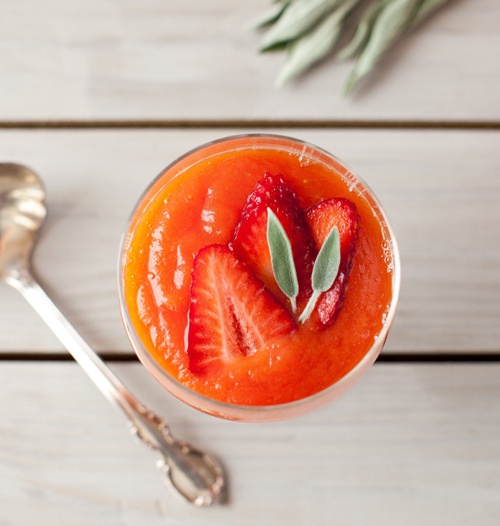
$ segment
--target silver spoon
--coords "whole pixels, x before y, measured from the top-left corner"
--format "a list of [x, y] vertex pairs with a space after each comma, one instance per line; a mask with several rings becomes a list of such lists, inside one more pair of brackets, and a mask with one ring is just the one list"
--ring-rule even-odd
[[165, 421], [139, 402], [81, 337], [65, 318], [36, 281], [31, 272], [31, 256], [38, 231], [46, 218], [45, 195], [43, 184], [34, 172], [22, 165], [10, 163], [0, 163], [0, 279], [19, 291], [38, 313], [85, 371], [108, 400], [125, 413], [131, 431], [146, 445], [159, 453], [160, 457], [158, 464], [170, 486], [189, 502], [199, 506], [222, 502], [225, 489], [224, 471], [216, 459], [185, 442], [177, 440], [172, 436]]

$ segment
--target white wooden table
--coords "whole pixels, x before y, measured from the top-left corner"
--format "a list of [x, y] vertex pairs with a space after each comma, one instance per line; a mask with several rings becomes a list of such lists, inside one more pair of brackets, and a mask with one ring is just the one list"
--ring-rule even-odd
[[[226, 506], [198, 510], [172, 496], [163, 486], [151, 453], [130, 438], [122, 417], [103, 398], [18, 293], [0, 284], [0, 526], [51, 525], [376, 525], [500, 525], [500, 97], [500, 5], [497, 0], [455, 1], [402, 43], [385, 63], [370, 88], [347, 100], [339, 95], [350, 65], [327, 62], [295, 84], [277, 92], [272, 83], [282, 59], [280, 54], [257, 55], [259, 35], [241, 29], [268, 6], [268, 1], [80, 0], [0, 0], [0, 161], [17, 161], [35, 168], [47, 186], [49, 214], [34, 260], [37, 276], [75, 327], [144, 402], [168, 419], [175, 435], [206, 448], [222, 459], [230, 477], [230, 499]], [[120, 238], [130, 210], [147, 183], [176, 156], [207, 140], [250, 131], [278, 132], [308, 140], [338, 155], [366, 180], [383, 202], [399, 239], [403, 268], [402, 294], [395, 324], [382, 356], [357, 386], [340, 400], [308, 416], [277, 424], [253, 425], [221, 421], [189, 409], [162, 390], [135, 359], [122, 328], [117, 305], [116, 272]]]

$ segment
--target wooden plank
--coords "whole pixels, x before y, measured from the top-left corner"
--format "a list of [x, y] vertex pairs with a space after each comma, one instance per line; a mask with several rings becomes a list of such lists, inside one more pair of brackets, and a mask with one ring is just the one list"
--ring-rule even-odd
[[[301, 137], [337, 154], [368, 182], [384, 204], [399, 239], [403, 268], [403, 280], [399, 311], [386, 347], [387, 351], [407, 353], [474, 352], [478, 353], [499, 352], [500, 338], [500, 183], [498, 171], [499, 132], [382, 131], [284, 130], [287, 134]], [[182, 153], [204, 142], [234, 132], [230, 130], [100, 131], [0, 131], [0, 159], [23, 162], [32, 166], [43, 176], [47, 186], [49, 216], [35, 255], [35, 267], [41, 281], [59, 306], [94, 348], [104, 352], [131, 352], [120, 321], [116, 288], [116, 273], [120, 238], [132, 206], [149, 181], [168, 163]], [[16, 292], [1, 284], [0, 305], [0, 353], [60, 352], [60, 345]]]
[[303, 121], [318, 120], [349, 120], [500, 121], [500, 111], [497, 95], [500, 90], [500, 71], [498, 64], [500, 6], [496, 0], [477, 0], [473, 2], [453, 2], [401, 43], [382, 65], [371, 86], [350, 99], [341, 97], [342, 86], [353, 64], [330, 60], [316, 68], [304, 79], [282, 90], [274, 89], [273, 82], [284, 58], [281, 52], [261, 55], [257, 52], [261, 35], [242, 28], [269, 7], [269, 0], [255, 0], [237, 3], [229, 0], [219, 0], [201, 3], [195, 0], [145, 0], [138, 4], [113, 0], [22, 0], [0, 2], [0, 121], [124, 119], [209, 120], [295, 119]]
[[[498, 177], [500, 132], [381, 131], [285, 130], [287, 134], [301, 137], [337, 154], [368, 182], [384, 204], [399, 240], [403, 267], [403, 279], [399, 311], [385, 350], [395, 352], [466, 352], [486, 353], [500, 351], [500, 181]], [[102, 352], [131, 352], [120, 321], [115, 278], [121, 234], [135, 201], [152, 178], [168, 163], [182, 153], [206, 141], [231, 133], [236, 130], [102, 131], [0, 131], [0, 159], [21, 161], [35, 168], [45, 179], [48, 195], [49, 216], [35, 255], [35, 268], [50, 294], [93, 347]], [[62, 352], [60, 345], [16, 292], [2, 284], [0, 298], [0, 353]]]
[[252, 525], [331, 525], [333, 517], [348, 525], [426, 524], [430, 526], [443, 524], [492, 526], [500, 523], [500, 421], [500, 365], [375, 365], [353, 390], [334, 403], [310, 415], [282, 423], [254, 425], [222, 421], [199, 413], [166, 395], [139, 365], [112, 365], [116, 371], [146, 404], [169, 419], [174, 434], [208, 449], [222, 459], [230, 476], [230, 501], [227, 506], [201, 510], [190, 507], [167, 492], [154, 465], [155, 456], [131, 439], [120, 415], [101, 397], [76, 365], [69, 363], [2, 363], [0, 368], [0, 524], [10, 526], [68, 524], [90, 525], [155, 524]]

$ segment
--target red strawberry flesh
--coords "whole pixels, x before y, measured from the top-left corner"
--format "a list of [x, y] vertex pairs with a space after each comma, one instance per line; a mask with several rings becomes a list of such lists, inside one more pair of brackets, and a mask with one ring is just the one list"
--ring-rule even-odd
[[200, 250], [194, 260], [192, 278], [188, 333], [188, 353], [191, 372], [198, 374], [206, 374], [217, 371], [228, 365], [258, 352], [260, 348], [288, 335], [297, 328], [290, 315], [265, 288], [263, 284], [252, 273], [245, 264], [238, 260], [226, 245], [209, 245]]
[[332, 198], [321, 202], [309, 209], [306, 214], [310, 226], [318, 249], [321, 247], [332, 228], [336, 226], [339, 230], [341, 259], [338, 274], [331, 288], [321, 295], [316, 306], [316, 315], [312, 316], [320, 330], [328, 328], [334, 321], [343, 305], [349, 275], [355, 250], [356, 241], [358, 236], [359, 218], [355, 205], [350, 200], [343, 198]]
[[299, 293], [297, 297], [297, 303], [300, 308], [311, 294], [311, 274], [317, 251], [306, 217], [295, 192], [281, 175], [274, 175], [266, 174], [257, 184], [255, 188], [249, 196], [235, 229], [230, 246], [238, 258], [246, 262], [255, 274], [280, 301], [284, 305], [289, 306], [288, 300], [277, 284], [273, 272], [270, 252], [267, 239], [267, 229], [268, 207], [273, 211], [282, 225], [291, 243], [293, 255], [299, 286]]

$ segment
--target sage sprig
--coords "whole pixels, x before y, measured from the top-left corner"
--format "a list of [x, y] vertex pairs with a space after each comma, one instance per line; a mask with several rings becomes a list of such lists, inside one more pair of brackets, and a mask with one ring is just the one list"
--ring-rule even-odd
[[299, 318], [299, 322], [305, 322], [311, 314], [321, 294], [331, 288], [338, 274], [341, 256], [340, 249], [340, 235], [337, 227], [335, 225], [332, 229], [325, 240], [316, 258], [312, 272], [311, 281], [313, 292]]
[[[293, 313], [296, 313], [296, 300], [299, 290], [298, 280], [290, 241], [281, 223], [273, 211], [268, 206], [267, 235], [267, 240], [270, 252], [273, 274], [280, 289], [289, 298]], [[302, 323], [309, 318], [321, 294], [331, 288], [338, 274], [341, 256], [340, 247], [340, 235], [338, 229], [335, 225], [329, 233], [316, 257], [311, 276], [311, 283], [313, 292], [298, 320]]]
[[299, 291], [298, 280], [290, 241], [281, 223], [273, 211], [267, 207], [268, 216], [267, 227], [267, 240], [270, 252], [273, 271], [277, 284], [284, 294], [289, 298], [293, 312], [296, 313], [296, 298]]
[[[332, 54], [339, 60], [354, 59], [354, 67], [345, 84], [344, 93], [349, 93], [372, 72], [390, 48], [421, 22], [449, 0], [274, 0], [272, 8], [253, 27], [268, 27], [262, 39], [260, 50], [264, 52], [283, 47], [286, 53], [285, 61], [276, 79], [279, 86], [296, 78], [314, 65]], [[348, 40], [341, 50], [339, 42]]]

